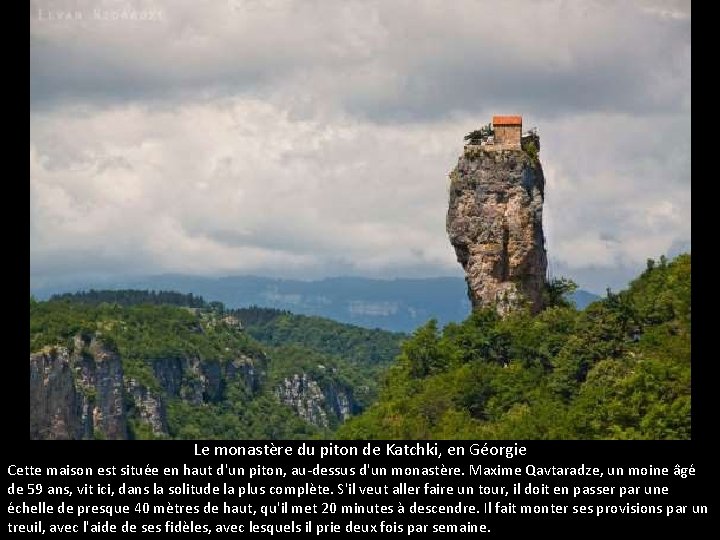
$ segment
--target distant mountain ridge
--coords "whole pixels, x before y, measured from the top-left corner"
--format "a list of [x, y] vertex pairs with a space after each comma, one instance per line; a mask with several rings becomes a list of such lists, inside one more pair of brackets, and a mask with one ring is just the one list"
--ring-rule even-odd
[[[359, 277], [336, 277], [313, 281], [294, 280], [253, 276], [207, 277], [168, 274], [117, 281], [76, 282], [53, 288], [47, 287], [34, 288], [31, 292], [39, 299], [49, 298], [52, 294], [92, 289], [140, 289], [169, 290], [199, 295], [208, 300], [223, 302], [229, 309], [256, 306], [287, 310], [297, 314], [320, 316], [359, 326], [401, 332], [410, 332], [431, 318], [435, 318], [440, 325], [464, 320], [471, 310], [464, 278], [458, 277], [376, 279]], [[581, 309], [599, 297], [581, 289], [574, 294], [576, 305]]]

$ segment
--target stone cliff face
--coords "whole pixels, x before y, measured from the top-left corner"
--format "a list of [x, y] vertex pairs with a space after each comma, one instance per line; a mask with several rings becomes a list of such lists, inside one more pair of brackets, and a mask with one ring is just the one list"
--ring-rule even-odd
[[136, 417], [139, 421], [144, 423], [149, 426], [153, 436], [160, 438], [167, 436], [168, 432], [167, 415], [165, 401], [162, 396], [139, 383], [134, 379], [128, 379], [126, 382], [126, 390], [129, 396], [131, 396]]
[[30, 354], [30, 439], [80, 439], [85, 433], [85, 427], [82, 422], [83, 398], [77, 390], [68, 352], [64, 347]]
[[204, 361], [192, 357], [183, 359], [158, 359], [150, 362], [156, 384], [148, 385], [124, 374], [121, 357], [96, 337], [75, 336], [71, 347], [48, 347], [41, 351], [30, 355], [30, 439], [126, 439], [131, 437], [130, 420], [145, 426], [156, 437], [168, 437], [168, 427], [166, 405], [168, 399], [178, 398], [196, 405], [220, 401], [223, 397], [224, 389], [229, 382], [239, 382], [252, 393], [257, 391], [265, 374], [266, 360], [264, 356], [253, 358], [242, 354], [230, 362]]
[[271, 360], [261, 353], [250, 355], [239, 353], [233, 360], [221, 361], [190, 356], [183, 358], [159, 358], [147, 361], [148, 370], [143, 377], [127, 375], [120, 355], [102, 342], [101, 338], [76, 336], [68, 347], [49, 347], [30, 355], [30, 439], [125, 439], [139, 437], [167, 438], [169, 434], [167, 409], [170, 404], [179, 400], [195, 406], [218, 403], [227, 398], [226, 390], [230, 385], [243, 387], [248, 397], [269, 390], [306, 422], [322, 428], [333, 428], [360, 410], [351, 388], [335, 379], [334, 375], [317, 377], [302, 371], [287, 376], [271, 388], [267, 379], [268, 364]]
[[125, 393], [122, 366], [119, 356], [96, 339], [76, 336], [72, 350], [65, 347], [48, 348], [41, 352], [30, 355], [30, 438], [35, 439], [85, 439], [94, 438], [127, 439], [127, 420], [125, 412]]
[[[447, 217], [447, 230], [458, 259], [465, 272], [469, 296], [473, 307], [494, 307], [501, 316], [525, 304], [535, 313], [542, 308], [547, 263], [542, 224], [542, 212], [544, 197], [544, 176], [536, 151], [514, 150], [496, 150], [484, 146], [468, 145], [450, 175], [449, 206]], [[539, 148], [539, 140], [534, 139], [535, 150]]]
[[286, 377], [276, 388], [275, 393], [281, 401], [294, 410], [304, 420], [318, 427], [325, 428], [333, 427], [346, 420], [353, 414], [359, 412], [359, 408], [353, 397], [352, 389], [339, 384], [318, 382], [306, 373]]
[[223, 392], [228, 382], [239, 380], [250, 393], [256, 392], [261, 385], [267, 363], [267, 358], [263, 356], [253, 358], [241, 353], [237, 358], [229, 362], [220, 362], [212, 360], [201, 360], [195, 357], [158, 359], [151, 362], [155, 378], [167, 397], [179, 398], [194, 405], [217, 402], [223, 398]]

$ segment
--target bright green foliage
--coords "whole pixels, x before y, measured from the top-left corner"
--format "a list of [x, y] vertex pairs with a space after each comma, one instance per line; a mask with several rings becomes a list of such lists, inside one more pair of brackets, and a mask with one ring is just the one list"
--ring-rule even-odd
[[478, 143], [486, 137], [494, 135], [494, 131], [491, 123], [483, 126], [478, 130], [474, 130], [467, 134], [463, 139], [469, 142], [476, 144]]
[[378, 383], [394, 358], [399, 354], [401, 341], [406, 335], [377, 329], [367, 329], [337, 322], [319, 317], [299, 315], [275, 309], [252, 307], [230, 312], [240, 320], [247, 333], [263, 345], [272, 359], [268, 375], [269, 379], [274, 382], [299, 371], [307, 373], [323, 387], [350, 388], [359, 406], [364, 409], [377, 397]]
[[170, 436], [179, 439], [285, 439], [309, 438], [319, 433], [318, 429], [303, 421], [293, 412], [280, 404], [270, 392], [265, 392], [252, 400], [235, 386], [227, 392], [225, 400], [219, 403], [210, 403], [197, 406], [177, 398], [168, 403], [168, 422], [170, 426]]
[[95, 305], [66, 300], [53, 300], [46, 302], [38, 302], [30, 306], [30, 350], [35, 351], [46, 345], [68, 344], [68, 340], [78, 334], [96, 335], [101, 336], [105, 345], [114, 344], [125, 360], [137, 359], [148, 360], [164, 358], [183, 358], [189, 355], [216, 361], [230, 360], [239, 353], [256, 354], [261, 352], [260, 344], [241, 332], [235, 332], [224, 323], [213, 324], [214, 319], [210, 311], [196, 308], [183, 308], [166, 305], [156, 305], [144, 304], [128, 307], [105, 303]]
[[569, 282], [555, 282], [554, 306], [534, 316], [519, 311], [501, 320], [490, 310], [475, 311], [463, 324], [449, 324], [441, 333], [433, 321], [417, 330], [404, 344], [397, 363], [389, 370], [378, 402], [339, 428], [339, 438], [390, 439], [689, 439], [690, 433], [690, 255], [681, 255], [672, 262], [654, 263], [623, 292], [612, 294], [580, 311], [562, 301]]
[[87, 291], [82, 291], [75, 293], [68, 293], [53, 295], [51, 301], [61, 301], [66, 300], [76, 304], [97, 305], [104, 303], [114, 304], [127, 307], [141, 304], [160, 305], [169, 305], [198, 308], [205, 307], [206, 304], [202, 297], [191, 294], [185, 294], [173, 291], [163, 291], [126, 289], [120, 290], [99, 290], [91, 289]]
[[[220, 395], [198, 404], [181, 397], [168, 397], [167, 404], [170, 437], [185, 439], [277, 439], [327, 437], [378, 439], [684, 439], [690, 438], [690, 255], [683, 255], [673, 260], [648, 261], [647, 268], [628, 288], [578, 311], [564, 299], [575, 285], [565, 279], [552, 282], [546, 294], [546, 309], [535, 316], [519, 311], [501, 320], [493, 310], [476, 310], [463, 323], [447, 325], [442, 331], [431, 319], [400, 346], [402, 335], [352, 327], [323, 319], [258, 308], [228, 310], [220, 303], [206, 303], [196, 297], [166, 293], [160, 296], [143, 291], [113, 292], [93, 291], [89, 298], [77, 295], [40, 303], [30, 298], [30, 346], [33, 351], [45, 346], [72, 345], [75, 334], [96, 335], [122, 354], [124, 373], [156, 393], [162, 390], [153, 370], [154, 362], [191, 357], [223, 365], [239, 356], [268, 357], [262, 386], [251, 391], [241, 378], [227, 382]], [[274, 390], [284, 378], [305, 372], [324, 389], [350, 391], [365, 412], [342, 425], [323, 430], [310, 425], [278, 400]], [[136, 438], [154, 438], [151, 429], [130, 413], [130, 432]], [[228, 316], [237, 318], [244, 329], [239, 328]]]
[[530, 141], [525, 145], [524, 145], [523, 149], [527, 154], [530, 158], [532, 162], [536, 164], [540, 162], [538, 157], [539, 151], [537, 146], [534, 141]]
[[[75, 335], [98, 336], [105, 345], [117, 350], [122, 360], [125, 380], [132, 379], [155, 394], [163, 396], [166, 405], [170, 437], [181, 439], [284, 439], [328, 436], [329, 432], [310, 425], [279, 400], [275, 390], [285, 377], [306, 373], [322, 388], [352, 395], [360, 410], [377, 397], [377, 382], [381, 373], [399, 351], [400, 334], [358, 328], [315, 317], [301, 317], [282, 312], [258, 313], [246, 329], [241, 329], [243, 310], [228, 310], [219, 302], [205, 303], [200, 297], [169, 292], [127, 291], [90, 291], [39, 302], [30, 297], [30, 350], [36, 351], [46, 346], [66, 346], [73, 349]], [[251, 389], [243, 376], [223, 379], [218, 395], [204, 396], [201, 402], [187, 398], [199, 384], [198, 375], [187, 369], [182, 372], [179, 393], [171, 395], [158, 379], [157, 368], [171, 371], [174, 364], [192, 359], [224, 366], [238, 358], [253, 359], [259, 387]], [[130, 437], [141, 439], [156, 438], [148, 424], [138, 418], [131, 399], [127, 398]], [[336, 428], [336, 418], [331, 416], [329, 429]], [[268, 344], [260, 343], [251, 334]]]
[[393, 333], [378, 329], [366, 329], [314, 316], [295, 315], [288, 312], [274, 309], [251, 307], [230, 312], [238, 318], [251, 336], [262, 343], [274, 346], [292, 343], [329, 355], [339, 355], [351, 362], [359, 364], [388, 364], [399, 352], [399, 344], [405, 334]]
[[399, 361], [406, 369], [410, 377], [417, 379], [425, 377], [443, 370], [448, 364], [444, 349], [440, 348], [437, 324], [435, 320], [431, 320], [424, 326], [419, 328], [415, 333], [412, 340], [405, 343]]
[[546, 284], [544, 294], [544, 305], [548, 307], [572, 307], [572, 302], [570, 299], [571, 295], [577, 290], [577, 284], [565, 277], [552, 279]]

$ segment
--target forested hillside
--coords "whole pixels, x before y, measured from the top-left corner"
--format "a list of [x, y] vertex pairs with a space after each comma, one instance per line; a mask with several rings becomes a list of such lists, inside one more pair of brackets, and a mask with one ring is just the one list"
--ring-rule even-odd
[[325, 318], [313, 316], [295, 315], [290, 312], [264, 308], [253, 307], [230, 311], [232, 315], [238, 318], [251, 336], [263, 343], [273, 346], [292, 344], [300, 345], [326, 354], [339, 355], [352, 362], [370, 364], [387, 364], [388, 359], [394, 358], [399, 352], [398, 344], [405, 335], [378, 329], [368, 329], [333, 321]]
[[[318, 318], [300, 317], [270, 310], [264, 314], [266, 321], [253, 320], [246, 329], [240, 315], [248, 319], [254, 310], [236, 313], [217, 302], [207, 303], [201, 297], [173, 292], [133, 291], [90, 291], [56, 297], [46, 302], [30, 301], [31, 393], [31, 434], [35, 438], [104, 438], [111, 432], [113, 438], [251, 438], [281, 439], [329, 435], [345, 418], [357, 413], [374, 400], [380, 373], [398, 353], [401, 335], [362, 329]], [[78, 408], [69, 418], [47, 418], [59, 408]], [[59, 384], [68, 369], [72, 372], [71, 383]], [[72, 433], [57, 427], [74, 424]]]
[[[624, 292], [611, 293], [580, 312], [558, 292], [569, 284], [564, 281], [546, 297], [551, 306], [534, 316], [520, 310], [501, 319], [492, 309], [474, 311], [464, 322], [440, 327], [431, 320], [407, 339], [404, 335], [355, 327], [324, 319], [257, 307], [229, 311], [220, 302], [206, 302], [202, 297], [159, 291], [88, 291], [40, 302], [31, 299], [30, 337], [31, 359], [31, 438], [215, 438], [228, 439], [333, 437], [371, 439], [516, 439], [554, 438], [679, 439], [690, 438], [690, 255], [683, 255], [674, 260], [648, 261], [647, 269]], [[62, 418], [51, 417], [58, 410], [69, 412]]]
[[683, 254], [671, 262], [649, 260], [646, 271], [624, 291], [594, 303], [581, 312], [560, 302], [535, 316], [520, 312], [501, 319], [490, 309], [477, 311], [461, 324], [449, 324], [441, 332], [434, 321], [430, 321], [405, 342], [397, 363], [389, 370], [378, 403], [343, 425], [338, 432], [339, 438], [385, 439], [431, 439], [435, 438], [490, 439], [682, 439], [690, 438], [690, 340], [691, 332], [690, 281], [691, 256]]
[[[59, 291], [66, 291], [65, 297], [78, 297], [71, 291], [95, 289], [95, 295], [83, 294], [83, 301], [91, 301], [99, 297], [112, 298], [110, 293], [117, 292], [117, 301], [126, 302], [132, 299], [128, 292], [157, 292], [150, 302], [174, 303], [178, 295], [188, 297], [191, 292], [195, 300], [201, 296], [222, 302], [228, 309], [247, 308], [254, 305], [273, 310], [286, 310], [296, 315], [314, 316], [367, 328], [377, 328], [397, 332], [410, 332], [434, 316], [440, 324], [463, 321], [471, 311], [467, 293], [467, 285], [463, 277], [396, 279], [389, 280], [354, 277], [329, 278], [317, 281], [308, 281], [241, 276], [219, 278], [177, 275], [160, 275], [146, 277], [81, 280], [31, 288], [38, 299], [47, 299]], [[580, 309], [599, 297], [586, 291], [578, 290], [573, 295], [573, 299]]]

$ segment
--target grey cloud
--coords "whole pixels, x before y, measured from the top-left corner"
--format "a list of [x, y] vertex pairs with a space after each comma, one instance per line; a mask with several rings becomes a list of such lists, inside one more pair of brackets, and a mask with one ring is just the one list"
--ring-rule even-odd
[[691, 242], [689, 239], [679, 238], [675, 239], [667, 250], [667, 256], [672, 258], [684, 253], [691, 253]]
[[600, 232], [599, 237], [601, 241], [609, 243], [616, 243], [620, 241], [618, 239], [614, 234], [605, 232]]
[[[683, 249], [690, 239], [690, 77], [689, 2], [644, 1], [631, 4], [606, 1], [415, 1], [237, 0], [202, 3], [193, 0], [31, 1], [31, 262], [34, 279], [95, 273], [255, 273], [303, 278], [342, 274], [382, 276], [458, 275], [459, 267], [445, 235], [448, 172], [455, 164], [465, 134], [500, 112], [523, 113], [526, 125], [539, 125], [547, 184], [545, 219], [549, 251], [557, 269], [595, 291], [618, 287], [643, 267], [646, 258]], [[87, 10], [130, 4], [138, 9], [163, 9], [162, 21], [38, 21], [37, 9], [60, 9], [62, 5]]]
[[38, 20], [31, 12], [31, 95], [33, 106], [42, 107], [52, 103], [92, 100], [102, 104], [146, 99], [160, 106], [168, 101], [240, 95], [275, 99], [293, 109], [332, 107], [380, 122], [417, 121], [484, 111], [486, 106], [553, 116], [596, 111], [644, 113], [682, 109], [689, 98], [689, 19], [663, 17], [659, 14], [679, 6], [622, 5], [605, 2], [504, 1], [420, 2], [401, 0], [389, 2], [230, 2], [202, 3], [185, 1], [157, 2], [143, 4], [161, 7], [165, 18], [157, 23], [78, 21], [64, 24]]

